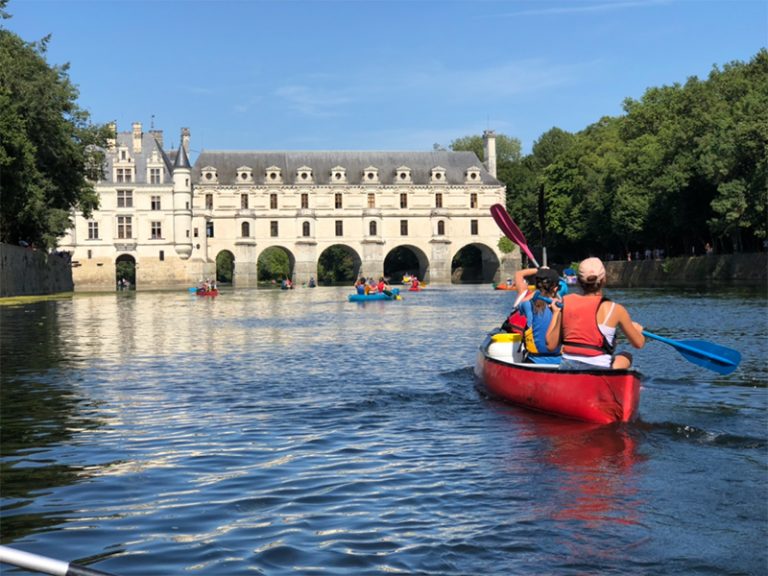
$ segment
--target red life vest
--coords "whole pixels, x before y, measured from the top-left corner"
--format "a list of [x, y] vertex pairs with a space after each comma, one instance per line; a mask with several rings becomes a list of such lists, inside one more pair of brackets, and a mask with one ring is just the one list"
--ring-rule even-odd
[[569, 355], [598, 356], [605, 354], [613, 354], [614, 348], [612, 344], [608, 342], [598, 328], [597, 313], [599, 306], [608, 299], [601, 297], [586, 296], [575, 294], [570, 294], [563, 297], [563, 303], [561, 324], [562, 332], [562, 352]]

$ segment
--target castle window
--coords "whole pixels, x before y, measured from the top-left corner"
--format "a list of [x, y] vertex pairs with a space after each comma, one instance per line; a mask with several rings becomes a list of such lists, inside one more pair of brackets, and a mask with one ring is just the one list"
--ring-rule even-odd
[[151, 210], [156, 211], [162, 210], [161, 209], [161, 200], [160, 196], [154, 195], [152, 196], [151, 197]]
[[478, 197], [477, 193], [471, 193], [470, 196], [470, 207], [474, 209], [478, 207]]
[[443, 197], [442, 193], [436, 193], [435, 196], [435, 207], [438, 208], [442, 208], [443, 206]]
[[94, 221], [88, 221], [88, 239], [93, 240], [99, 239], [99, 227], [98, 222]]
[[408, 221], [406, 220], [401, 220], [400, 223], [400, 230], [401, 236], [407, 236], [408, 234]]
[[278, 222], [276, 221], [270, 221], [270, 236], [273, 237], [277, 237], [278, 235]]
[[478, 220], [474, 219], [473, 218], [470, 222], [471, 232], [470, 230], [471, 235], [478, 235]]
[[128, 216], [117, 216], [117, 235], [118, 239], [132, 239], [132, 217]]
[[152, 221], [150, 224], [151, 231], [150, 235], [151, 239], [162, 239], [162, 229], [161, 222], [157, 221]]
[[205, 197], [205, 208], [209, 210], [213, 209], [213, 195], [211, 194], [206, 194]]
[[161, 169], [159, 168], [150, 168], [150, 183], [153, 184], [160, 184], [161, 182]]
[[241, 194], [241, 209], [248, 209], [249, 205], [249, 201], [248, 194]]
[[306, 221], [302, 223], [302, 233], [304, 237], [309, 237], [310, 235], [310, 223]]
[[441, 236], [445, 235], [445, 222], [441, 220], [437, 222], [437, 235]]
[[213, 221], [207, 221], [206, 224], [206, 236], [210, 238], [214, 238], [214, 225]]
[[133, 195], [131, 190], [117, 190], [117, 208], [129, 208], [133, 207]]
[[342, 194], [337, 192], [334, 196], [335, 204], [335, 208], [337, 209], [341, 209], [342, 207]]
[[302, 193], [300, 198], [301, 204], [301, 208], [303, 209], [307, 209], [309, 208], [308, 195], [307, 193]]
[[121, 183], [128, 183], [132, 181], [132, 168], [116, 168], [116, 182]]
[[408, 204], [408, 197], [407, 193], [401, 193], [400, 196], [400, 208], [407, 208]]
[[270, 209], [277, 209], [278, 207], [278, 203], [277, 194], [273, 193], [271, 194], [270, 195]]
[[241, 225], [241, 236], [244, 237], [249, 237], [250, 235], [250, 226], [248, 222], [243, 222]]
[[92, 259], [92, 250], [90, 249], [88, 249], [87, 253], [87, 257], [88, 259]]
[[335, 220], [335, 234], [338, 238], [339, 237], [343, 236], [343, 221], [339, 220]]
[[368, 193], [367, 198], [367, 202], [368, 208], [375, 208], [376, 204], [375, 194], [373, 193]]
[[377, 222], [372, 220], [369, 224], [369, 235], [372, 236], [376, 236], [377, 234]]
[[159, 252], [159, 259], [160, 261], [164, 261], [164, 252], [165, 251], [161, 250]]
[[432, 169], [431, 174], [431, 181], [434, 183], [440, 183], [445, 182], [446, 178], [445, 177], [445, 170], [442, 166], [437, 166]]

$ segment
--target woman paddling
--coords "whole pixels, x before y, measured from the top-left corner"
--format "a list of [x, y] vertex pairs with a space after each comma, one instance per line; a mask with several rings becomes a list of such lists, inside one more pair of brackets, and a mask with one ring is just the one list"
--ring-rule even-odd
[[550, 305], [553, 316], [546, 334], [547, 347], [552, 351], [561, 345], [562, 359], [559, 369], [628, 369], [632, 362], [632, 355], [627, 352], [615, 353], [616, 330], [619, 326], [632, 346], [638, 349], [644, 347], [645, 339], [642, 333], [643, 327], [632, 320], [626, 309], [621, 305], [607, 299], [603, 294], [606, 278], [605, 268], [599, 258], [588, 258], [580, 263], [578, 270], [578, 281], [583, 291], [583, 295], [569, 294], [562, 299], [562, 308], [554, 300]]
[[[519, 306], [519, 311], [526, 319], [523, 335], [527, 353], [526, 358], [528, 362], [547, 364], [559, 364], [561, 360], [559, 347], [551, 351], [548, 348], [546, 338], [547, 331], [551, 321], [552, 313], [543, 300], [534, 298], [533, 300], [528, 299], [521, 302]], [[555, 298], [560, 287], [559, 283], [560, 277], [555, 270], [545, 267], [519, 270], [515, 276], [515, 283], [520, 295], [529, 293], [529, 288], [527, 278], [533, 276], [536, 289], [541, 295], [550, 299]]]

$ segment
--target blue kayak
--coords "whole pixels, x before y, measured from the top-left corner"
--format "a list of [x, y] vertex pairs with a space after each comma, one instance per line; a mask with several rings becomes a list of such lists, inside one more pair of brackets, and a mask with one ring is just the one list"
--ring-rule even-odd
[[386, 293], [362, 294], [352, 294], [347, 297], [350, 302], [361, 302], [383, 300], [399, 300], [403, 298], [399, 294], [399, 289], [395, 288], [390, 291], [391, 295]]

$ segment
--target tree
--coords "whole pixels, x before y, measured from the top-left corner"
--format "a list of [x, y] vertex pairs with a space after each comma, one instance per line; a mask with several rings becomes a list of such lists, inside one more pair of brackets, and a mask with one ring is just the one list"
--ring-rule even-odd
[[[521, 157], [521, 144], [519, 139], [507, 136], [499, 133], [496, 137], [496, 152], [497, 166], [508, 163], [519, 161]], [[484, 142], [482, 136], [475, 135], [473, 136], [466, 136], [452, 141], [449, 148], [454, 151], [473, 151], [481, 161], [486, 161], [484, 150]]]
[[[50, 67], [44, 59], [50, 36], [31, 44], [4, 28], [0, 28], [0, 192], [0, 242], [17, 243], [22, 240], [47, 248], [55, 247], [57, 240], [71, 225], [70, 215], [73, 209], [80, 209], [86, 217], [98, 206], [98, 197], [92, 185], [101, 175], [108, 127], [88, 124], [89, 115], [76, 104], [78, 92], [68, 79], [68, 64]], [[0, 0], [0, 15], [4, 19], [10, 17], [2, 10], [8, 2]]]

